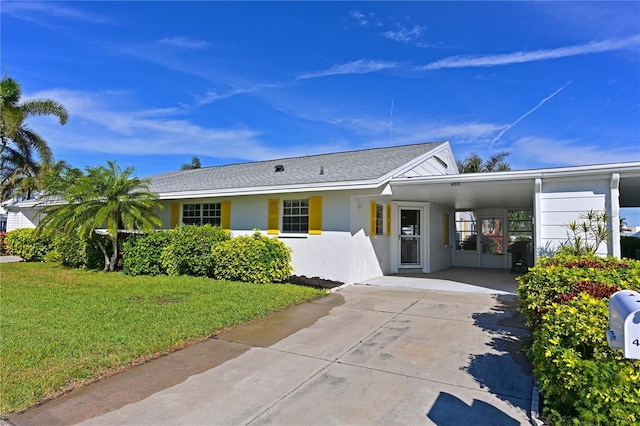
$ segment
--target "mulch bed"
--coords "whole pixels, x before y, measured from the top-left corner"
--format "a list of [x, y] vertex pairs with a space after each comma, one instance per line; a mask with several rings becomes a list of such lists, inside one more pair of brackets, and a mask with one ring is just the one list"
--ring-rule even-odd
[[305, 276], [296, 276], [294, 275], [289, 278], [289, 283], [293, 284], [311, 287], [321, 289], [331, 289], [342, 285], [345, 283], [338, 281], [334, 281], [320, 278], [316, 277], [309, 278]]

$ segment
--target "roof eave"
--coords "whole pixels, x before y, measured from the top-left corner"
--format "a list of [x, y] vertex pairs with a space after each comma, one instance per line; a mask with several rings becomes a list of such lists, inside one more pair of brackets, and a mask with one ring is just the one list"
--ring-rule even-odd
[[183, 191], [165, 192], [159, 193], [160, 200], [175, 199], [204, 198], [207, 197], [224, 197], [250, 195], [259, 195], [279, 193], [294, 193], [311, 192], [374, 189], [379, 188], [390, 180], [390, 177], [386, 177], [373, 180], [353, 181], [343, 182], [308, 184], [276, 185], [260, 187], [234, 188], [210, 190]]

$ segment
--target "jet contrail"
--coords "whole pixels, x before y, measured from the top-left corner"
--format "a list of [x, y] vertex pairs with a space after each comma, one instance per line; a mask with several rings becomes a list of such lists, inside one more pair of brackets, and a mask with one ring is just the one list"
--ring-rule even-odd
[[541, 107], [545, 103], [551, 99], [559, 93], [570, 84], [573, 82], [570, 79], [567, 83], [550, 95], [542, 100], [541, 102], [532, 109], [527, 112], [521, 116], [514, 122], [501, 131], [490, 143], [490, 148], [492, 148], [493, 144], [501, 138], [506, 132], [512, 128], [529, 115]]

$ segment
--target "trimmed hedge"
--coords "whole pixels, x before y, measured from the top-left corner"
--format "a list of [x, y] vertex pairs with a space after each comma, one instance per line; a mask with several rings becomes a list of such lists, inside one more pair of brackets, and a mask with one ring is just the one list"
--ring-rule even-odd
[[9, 254], [20, 257], [25, 261], [29, 262], [42, 261], [47, 254], [52, 248], [52, 242], [50, 238], [40, 235], [36, 237], [34, 228], [22, 228], [11, 231], [7, 234], [4, 240], [8, 250]]
[[282, 282], [286, 281], [292, 273], [291, 260], [291, 249], [282, 242], [276, 238], [272, 238], [261, 235], [257, 230], [253, 235], [237, 237], [219, 244], [212, 250], [215, 259], [214, 276], [218, 279], [259, 283]]
[[608, 326], [608, 299], [618, 289], [629, 289], [640, 290], [640, 261], [610, 258], [605, 259], [592, 255], [578, 256], [562, 253], [552, 257], [542, 257], [536, 266], [530, 269], [529, 273], [518, 278], [521, 309], [526, 315], [530, 326], [534, 327], [533, 340], [528, 354], [532, 361], [544, 403], [543, 413], [551, 424], [587, 424], [591, 425], [628, 424], [640, 424], [640, 361], [623, 358], [622, 352], [609, 349], [606, 337]]
[[174, 233], [167, 231], [161, 231], [148, 234], [132, 234], [121, 246], [123, 253], [123, 273], [134, 276], [141, 275], [158, 275], [167, 273], [166, 269], [162, 264], [161, 258], [164, 248], [171, 244]]
[[222, 241], [230, 240], [230, 233], [217, 226], [207, 225], [184, 225], [174, 230], [168, 231], [173, 234], [171, 239], [171, 243], [164, 248], [161, 255], [161, 265], [169, 275], [182, 275], [203, 276], [212, 277], [214, 273], [214, 263], [213, 248]]
[[83, 239], [79, 237], [61, 234], [57, 234], [53, 239], [53, 245], [54, 251], [49, 253], [45, 260], [49, 261], [49, 258], [56, 254], [55, 260], [60, 262], [64, 266], [83, 269], [102, 269], [104, 265], [104, 255], [95, 241], [100, 237], [103, 241], [103, 246], [109, 247], [110, 243], [106, 237], [96, 235], [87, 240]]
[[9, 253], [8, 249], [6, 245], [5, 240], [7, 233], [3, 231], [1, 232], [0, 233], [0, 255], [8, 255]]

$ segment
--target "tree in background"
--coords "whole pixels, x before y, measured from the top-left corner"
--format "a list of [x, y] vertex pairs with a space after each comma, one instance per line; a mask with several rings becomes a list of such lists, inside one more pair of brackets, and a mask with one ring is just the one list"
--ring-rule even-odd
[[181, 170], [186, 170], [197, 169], [201, 168], [201, 162], [198, 156], [193, 156], [191, 160], [191, 163], [187, 164], [183, 164], [181, 167]]
[[457, 161], [457, 164], [459, 173], [473, 173], [490, 172], [507, 171], [511, 170], [510, 165], [503, 160], [511, 154], [507, 152], [501, 152], [492, 156], [488, 160], [484, 161], [477, 153], [471, 153], [464, 161]]
[[[52, 115], [57, 117], [61, 125], [65, 125], [68, 119], [68, 114], [65, 108], [59, 103], [50, 99], [37, 99], [21, 102], [22, 90], [18, 82], [5, 75], [0, 83], [1, 108], [0, 113], [0, 176], [2, 176], [2, 200], [21, 192], [26, 182], [37, 179], [37, 169], [35, 165], [39, 163], [47, 164], [52, 161], [52, 153], [47, 143], [38, 133], [27, 127], [26, 120], [30, 117], [35, 116]], [[33, 183], [25, 185], [32, 188]], [[32, 191], [27, 191], [30, 196]]]
[[122, 170], [114, 161], [108, 161], [107, 166], [87, 167], [84, 173], [67, 186], [63, 184], [57, 188], [61, 191], [57, 195], [62, 196], [64, 203], [45, 201], [39, 205], [41, 220], [37, 228], [37, 232], [50, 233], [61, 232], [86, 239], [91, 238], [96, 230], [104, 228], [112, 247], [106, 247], [98, 238], [97, 243], [104, 256], [104, 271], [114, 271], [117, 264], [118, 252], [118, 234], [124, 230], [131, 231], [135, 230], [150, 231], [156, 227], [162, 226], [162, 222], [152, 209], [162, 208], [156, 194], [149, 191], [150, 180], [132, 177], [133, 167]]

